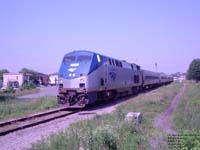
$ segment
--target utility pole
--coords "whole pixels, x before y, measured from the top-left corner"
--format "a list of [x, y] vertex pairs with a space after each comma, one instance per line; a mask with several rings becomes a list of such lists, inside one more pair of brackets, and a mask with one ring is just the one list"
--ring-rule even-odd
[[155, 62], [155, 67], [157, 73], [157, 62]]

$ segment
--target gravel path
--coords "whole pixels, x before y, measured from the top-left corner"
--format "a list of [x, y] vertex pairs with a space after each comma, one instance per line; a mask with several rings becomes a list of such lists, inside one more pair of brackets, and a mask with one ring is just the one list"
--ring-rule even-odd
[[43, 124], [37, 126], [12, 133], [5, 136], [0, 137], [0, 149], [3, 150], [23, 150], [31, 148], [31, 143], [35, 143], [44, 138], [46, 138], [52, 134], [63, 130], [67, 127], [72, 123], [78, 122], [78, 121], [86, 119], [90, 119], [97, 115], [101, 115], [107, 113], [111, 113], [114, 109], [115, 111], [116, 107], [125, 101], [125, 99], [122, 100], [114, 101], [108, 104], [103, 104], [97, 107], [93, 107], [86, 111], [83, 111], [79, 113], [68, 116]]
[[[171, 103], [171, 105], [167, 108], [165, 112], [161, 114], [156, 118], [153, 126], [161, 131], [166, 135], [171, 134], [176, 134], [176, 132], [172, 127], [171, 120], [171, 116], [174, 111], [175, 110], [180, 99], [180, 98], [184, 92], [185, 90], [185, 84], [184, 84], [180, 91], [174, 98]], [[167, 145], [166, 140], [163, 139], [163, 136], [158, 136], [160, 137], [157, 137], [151, 141], [150, 145], [151, 145], [152, 150], [157, 150], [160, 144], [161, 145], [165, 145], [163, 144]]]
[[40, 88], [40, 92], [38, 93], [27, 95], [18, 97], [18, 99], [28, 99], [39, 98], [44, 96], [48, 96], [46, 95], [51, 96], [56, 96], [58, 93], [58, 87], [56, 86], [50, 86], [46, 87], [42, 87]]

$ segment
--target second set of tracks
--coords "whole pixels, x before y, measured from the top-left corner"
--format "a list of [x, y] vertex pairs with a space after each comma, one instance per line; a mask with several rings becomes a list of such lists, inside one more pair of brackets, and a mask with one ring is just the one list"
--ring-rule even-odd
[[60, 118], [71, 115], [80, 111], [81, 110], [72, 110], [70, 111], [66, 109], [68, 108], [62, 107], [64, 108], [59, 108], [53, 109], [46, 111], [38, 113], [24, 117], [13, 119], [12, 119], [5, 121], [0, 122], [0, 136], [3, 136], [12, 132], [13, 132], [27, 128], [31, 127], [54, 120]]

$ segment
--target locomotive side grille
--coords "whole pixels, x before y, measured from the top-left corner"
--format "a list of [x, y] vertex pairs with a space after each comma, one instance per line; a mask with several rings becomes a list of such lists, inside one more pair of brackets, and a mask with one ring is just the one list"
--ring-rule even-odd
[[63, 84], [59, 84], [59, 88], [63, 88]]
[[79, 86], [81, 88], [85, 88], [85, 83], [80, 83]]

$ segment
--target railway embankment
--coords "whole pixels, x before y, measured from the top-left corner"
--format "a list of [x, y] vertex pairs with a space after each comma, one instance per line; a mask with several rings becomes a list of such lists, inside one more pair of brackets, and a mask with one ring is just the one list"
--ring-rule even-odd
[[[108, 114], [98, 115], [99, 108], [95, 110], [96, 115], [89, 119], [81, 121], [77, 123], [72, 124], [66, 129], [58, 133], [52, 135], [32, 145], [32, 150], [39, 149], [78, 149], [121, 149], [140, 149], [147, 150], [151, 149], [150, 142], [152, 138], [162, 134], [160, 130], [154, 127], [154, 123], [157, 116], [163, 112], [170, 106], [172, 101], [182, 87], [182, 83], [172, 83], [172, 84], [155, 89], [151, 91], [145, 93], [141, 93], [138, 95], [128, 99], [116, 107], [111, 105], [101, 110], [111, 108], [114, 110]], [[139, 126], [135, 124], [134, 120], [131, 122], [126, 122], [125, 117], [128, 112], [140, 112], [143, 114], [143, 118], [142, 122]], [[88, 118], [91, 115], [87, 114]]]
[[[200, 121], [199, 114], [200, 84], [189, 82], [184, 83], [174, 83], [152, 90], [141, 93], [132, 97], [120, 99], [116, 101], [96, 105], [88, 109], [78, 113], [46, 123], [9, 134], [0, 138], [1, 149], [13, 149], [17, 150], [26, 149], [38, 150], [42, 149], [56, 149], [60, 150], [65, 149], [120, 149], [140, 149], [147, 150], [152, 149], [152, 139], [155, 139], [155, 149], [169, 149], [169, 134], [179, 135], [182, 143], [186, 148], [197, 147], [200, 141], [199, 134], [199, 127]], [[7, 105], [2, 106], [0, 110], [4, 110], [4, 115], [9, 118], [14, 114], [20, 115], [22, 113], [15, 110], [22, 110], [22, 112], [29, 113], [36, 112], [45, 109], [56, 107], [56, 101], [55, 97], [45, 97], [46, 100], [42, 99], [34, 100], [13, 101]], [[128, 112], [141, 112], [143, 115], [142, 124], [137, 125], [134, 120], [127, 122], [125, 118]], [[161, 126], [155, 128], [155, 124], [159, 124], [159, 119]], [[32, 102], [37, 102], [37, 104], [33, 104]], [[175, 136], [176, 140], [179, 136]], [[166, 116], [162, 114], [168, 114]], [[162, 117], [168, 117], [163, 119]]]

